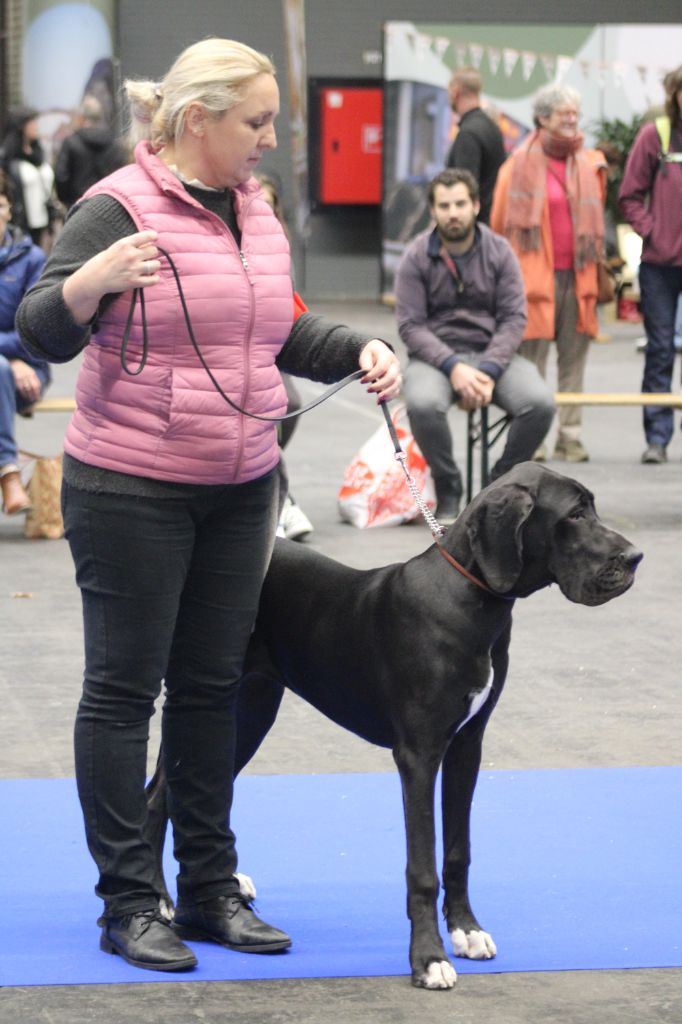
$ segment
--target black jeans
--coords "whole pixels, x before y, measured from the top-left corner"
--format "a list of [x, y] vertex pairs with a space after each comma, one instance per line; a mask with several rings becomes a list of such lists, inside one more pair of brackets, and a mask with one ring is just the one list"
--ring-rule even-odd
[[[647, 337], [642, 393], [670, 392], [676, 352], [674, 345], [676, 310], [679, 298], [682, 293], [682, 266], [670, 266], [641, 262], [639, 270], [639, 278], [644, 325]], [[673, 409], [660, 406], [646, 406], [643, 410], [643, 422], [647, 444], [668, 445], [673, 435]]]
[[235, 738], [235, 704], [239, 679], [276, 528], [276, 471], [254, 482], [233, 486], [198, 488], [190, 495], [157, 499], [85, 492], [63, 484], [64, 521], [83, 601], [85, 644], [84, 686], [75, 726], [76, 774], [88, 845], [101, 875], [95, 892], [105, 901], [105, 915], [114, 916], [155, 906], [153, 852], [143, 836], [146, 816], [145, 787], [149, 721], [165, 677], [162, 734], [175, 855], [179, 863], [178, 896], [200, 901], [233, 891], [237, 860], [234, 836], [229, 826]]

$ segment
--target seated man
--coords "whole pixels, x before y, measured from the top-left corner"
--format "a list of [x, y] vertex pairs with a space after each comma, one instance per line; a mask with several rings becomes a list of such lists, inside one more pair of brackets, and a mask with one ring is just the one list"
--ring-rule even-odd
[[524, 286], [517, 260], [507, 241], [476, 221], [479, 209], [478, 186], [469, 171], [454, 168], [442, 171], [429, 183], [428, 198], [435, 227], [417, 236], [405, 251], [396, 276], [395, 293], [399, 333], [408, 350], [409, 362], [404, 375], [404, 393], [412, 432], [431, 469], [437, 496], [436, 516], [443, 526], [453, 522], [458, 513], [462, 492], [462, 479], [452, 454], [452, 439], [447, 420], [447, 411], [453, 402], [470, 411], [494, 402], [512, 418], [503, 453], [490, 473], [493, 479], [510, 470], [516, 463], [531, 459], [544, 438], [554, 415], [554, 399], [534, 364], [517, 354], [526, 323]]

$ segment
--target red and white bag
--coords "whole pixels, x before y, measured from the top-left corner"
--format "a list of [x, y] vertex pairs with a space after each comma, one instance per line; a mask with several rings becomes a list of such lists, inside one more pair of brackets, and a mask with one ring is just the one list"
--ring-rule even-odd
[[[343, 482], [337, 497], [340, 516], [345, 521], [358, 528], [395, 525], [411, 521], [420, 514], [409, 488], [402, 467], [396, 458], [393, 443], [386, 425], [382, 425], [365, 443], [345, 470]], [[405, 413], [405, 406], [396, 406], [391, 416], [402, 448], [406, 454], [406, 466], [428, 507], [433, 511], [436, 503], [434, 486], [429, 468], [411, 433], [398, 423]]]

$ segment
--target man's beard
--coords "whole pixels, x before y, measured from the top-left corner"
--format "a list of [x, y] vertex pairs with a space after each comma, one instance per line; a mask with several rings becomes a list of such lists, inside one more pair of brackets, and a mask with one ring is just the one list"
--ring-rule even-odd
[[474, 225], [472, 221], [466, 225], [462, 225], [455, 227], [440, 227], [440, 233], [444, 240], [451, 242], [459, 242], [463, 241], [472, 234]]

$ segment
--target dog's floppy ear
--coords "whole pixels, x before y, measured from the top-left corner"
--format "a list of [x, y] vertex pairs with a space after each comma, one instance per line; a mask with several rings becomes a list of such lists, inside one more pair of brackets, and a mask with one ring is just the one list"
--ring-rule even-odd
[[480, 495], [472, 516], [466, 524], [473, 554], [490, 589], [503, 593], [507, 592], [515, 583], [523, 567], [523, 527], [534, 506], [534, 496], [528, 489], [517, 484], [510, 483], [488, 489]]

